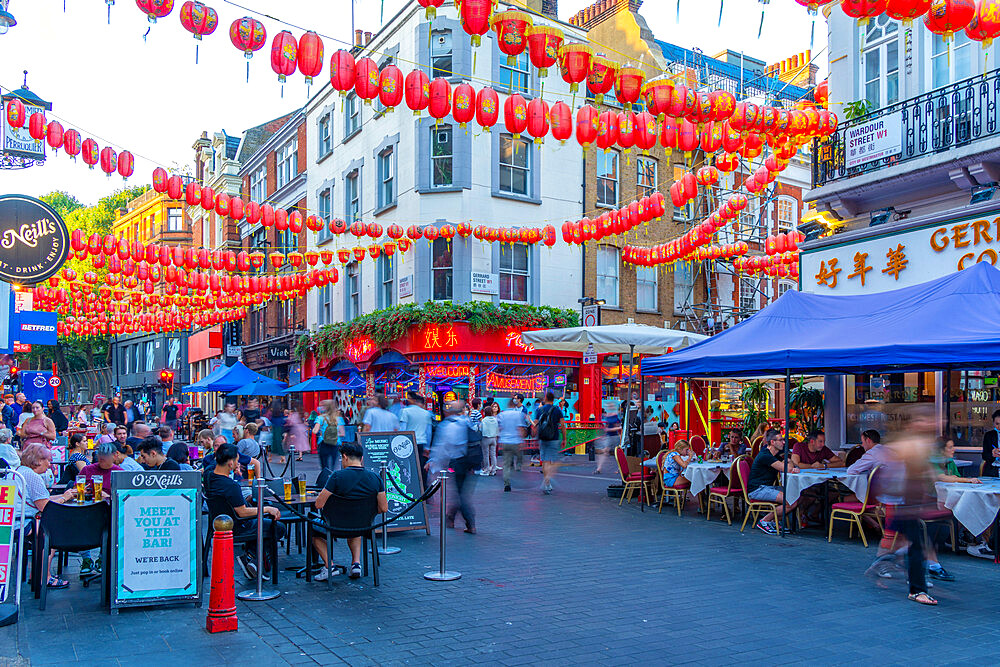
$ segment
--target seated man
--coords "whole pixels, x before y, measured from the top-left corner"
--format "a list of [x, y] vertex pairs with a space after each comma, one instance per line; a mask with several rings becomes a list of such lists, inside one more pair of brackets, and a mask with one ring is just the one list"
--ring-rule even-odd
[[125, 444], [131, 447], [133, 451], [137, 451], [142, 441], [152, 433], [150, 427], [144, 422], [138, 421], [133, 424], [132, 429], [132, 435], [126, 439]]
[[[211, 469], [206, 469], [204, 480], [204, 491], [209, 507], [221, 505], [230, 509], [234, 524], [233, 533], [235, 537], [256, 536], [258, 507], [248, 507], [240, 485], [228, 476], [239, 466], [238, 453], [235, 445], [224, 443], [214, 453], [215, 466]], [[237, 557], [237, 561], [247, 579], [255, 579], [257, 572], [255, 561], [250, 549], [255, 549], [256, 540], [248, 540], [245, 544], [246, 551]], [[264, 535], [270, 535], [272, 523], [277, 521], [281, 514], [276, 507], [264, 506], [263, 531]], [[280, 539], [285, 534], [285, 526], [279, 522], [275, 524], [276, 537]], [[216, 515], [212, 515], [209, 520], [214, 520]], [[269, 564], [265, 563], [265, 571]]]
[[[216, 453], [222, 445], [227, 444], [227, 439], [223, 436], [215, 436], [214, 433], [206, 429], [199, 434], [199, 441], [205, 436], [206, 432], [211, 435], [211, 440], [202, 461], [204, 470], [210, 470], [216, 466]], [[237, 480], [246, 478], [248, 468], [255, 468], [258, 477], [262, 472], [261, 465], [257, 459], [237, 452], [238, 460], [238, 465], [235, 469], [234, 473]], [[249, 487], [245, 493], [249, 494]]]
[[[776, 503], [776, 512], [768, 514], [758, 522], [758, 526], [764, 533], [777, 534], [776, 522], [782, 518], [783, 492], [777, 484], [780, 472], [784, 471], [785, 462], [777, 458], [784, 446], [783, 438], [777, 430], [768, 428], [763, 439], [767, 446], [762, 448], [752, 464], [747, 485], [748, 496], [751, 500]], [[798, 468], [789, 462], [788, 473], [798, 472]], [[786, 508], [790, 511], [795, 509], [797, 503], [792, 503]]]
[[100, 477], [103, 485], [102, 498], [110, 497], [111, 483], [111, 472], [123, 470], [115, 462], [118, 449], [114, 443], [104, 443], [97, 446], [96, 451], [97, 462], [85, 466], [79, 473], [86, 477], [88, 487], [93, 487], [92, 478]]
[[157, 431], [157, 434], [161, 441], [163, 450], [168, 451], [174, 440], [174, 431], [168, 426], [160, 426]]
[[715, 451], [719, 455], [724, 455], [728, 453], [734, 457], [747, 453], [748, 447], [744, 438], [742, 429], [736, 428], [729, 431], [727, 441], [719, 444]]
[[875, 466], [893, 462], [890, 453], [886, 447], [880, 443], [880, 433], [872, 428], [863, 432], [861, 436], [861, 444], [864, 448], [865, 452], [860, 459], [847, 468], [847, 474], [861, 474], [870, 472]]
[[[319, 494], [314, 505], [320, 512], [332, 495], [351, 500], [356, 500], [374, 496], [377, 500], [378, 513], [388, 512], [388, 505], [386, 493], [379, 476], [364, 468], [363, 463], [364, 449], [356, 442], [345, 442], [341, 444], [342, 469], [335, 472], [330, 476], [324, 488]], [[352, 559], [349, 578], [356, 579], [362, 575], [361, 560], [362, 537], [355, 537], [347, 540]], [[328, 579], [329, 557], [325, 538], [316, 537], [314, 541], [315, 548], [327, 566], [314, 579], [321, 581]]]
[[822, 469], [844, 467], [844, 462], [825, 445], [825, 434], [821, 431], [815, 430], [810, 432], [803, 443], [796, 443], [792, 450], [791, 463], [801, 469]]
[[179, 464], [175, 461], [166, 457], [164, 454], [162, 444], [157, 436], [148, 436], [140, 445], [140, 454], [141, 462], [147, 471], [176, 471], [180, 470]]
[[144, 470], [143, 466], [130, 456], [128, 446], [118, 443], [114, 443], [116, 447], [116, 451], [114, 459], [114, 463], [123, 470], [132, 471], [140, 471]]

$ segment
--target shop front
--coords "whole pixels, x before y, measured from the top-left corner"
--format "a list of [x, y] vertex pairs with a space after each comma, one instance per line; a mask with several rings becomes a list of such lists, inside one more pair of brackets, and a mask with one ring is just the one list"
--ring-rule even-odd
[[292, 351], [295, 345], [296, 339], [296, 334], [288, 334], [262, 342], [243, 346], [243, 361], [249, 368], [270, 378], [293, 385], [301, 381], [300, 363], [295, 359]]
[[[835, 295], [883, 292], [924, 282], [972, 267], [981, 261], [996, 265], [1000, 256], [1000, 203], [989, 203], [852, 231], [802, 245], [800, 281], [801, 291]], [[984, 433], [993, 427], [990, 416], [1000, 402], [1000, 372], [982, 369], [945, 372], [910, 372], [832, 376], [825, 377], [827, 442], [839, 445], [859, 443], [862, 431], [873, 428], [883, 435], [904, 432], [913, 416], [922, 411], [934, 411], [939, 432], [952, 432], [961, 451], [965, 446], [967, 459], [979, 452]], [[961, 311], [953, 315], [961, 319]]]
[[[190, 368], [190, 378], [192, 383], [198, 382], [223, 364], [223, 339], [222, 324], [195, 332], [188, 339], [188, 361]], [[206, 414], [210, 414], [214, 409], [211, 396], [207, 393], [191, 394], [195, 404], [203, 410]]]

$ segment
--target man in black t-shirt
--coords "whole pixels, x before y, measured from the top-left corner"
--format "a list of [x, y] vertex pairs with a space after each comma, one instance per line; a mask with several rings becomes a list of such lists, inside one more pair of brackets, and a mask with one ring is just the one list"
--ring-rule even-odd
[[141, 454], [140, 461], [146, 470], [153, 471], [165, 471], [180, 470], [179, 464], [175, 461], [166, 457], [163, 452], [162, 442], [155, 436], [148, 436], [139, 444], [139, 450]]
[[[238, 452], [235, 445], [227, 443], [217, 448], [215, 455], [215, 467], [205, 473], [204, 484], [204, 494], [209, 504], [211, 521], [219, 514], [228, 513], [234, 520], [234, 536], [243, 537], [256, 535], [258, 507], [247, 507], [240, 485], [229, 476], [239, 465]], [[253, 556], [248, 550], [237, 557], [237, 562], [248, 579], [256, 579], [256, 564]], [[272, 523], [277, 521], [281, 513], [276, 507], [264, 506], [263, 532], [266, 536], [270, 534]], [[285, 534], [285, 526], [278, 522], [274, 527], [278, 540]], [[218, 512], [212, 508], [225, 507], [226, 512]], [[254, 540], [249, 540], [245, 548], [249, 549]]]
[[[749, 500], [776, 503], [776, 512], [767, 514], [757, 524], [762, 531], [769, 534], [777, 534], [776, 522], [782, 518], [783, 493], [778, 483], [780, 473], [784, 471], [785, 462], [776, 456], [783, 450], [783, 438], [777, 430], [770, 429], [765, 432], [764, 440], [766, 444], [753, 461], [747, 483], [747, 491]], [[796, 473], [800, 470], [789, 462], [788, 473]], [[788, 510], [793, 510], [799, 501], [788, 505]]]
[[175, 403], [175, 399], [173, 397], [169, 397], [164, 405], [162, 409], [162, 419], [165, 424], [175, 431], [178, 429], [178, 416], [179, 406]]
[[[379, 476], [364, 468], [363, 462], [364, 450], [358, 443], [345, 441], [341, 444], [340, 451], [342, 458], [342, 469], [335, 472], [330, 476], [325, 487], [316, 498], [315, 507], [321, 511], [331, 496], [335, 495], [341, 498], [352, 500], [375, 497], [379, 513], [388, 512], [388, 503], [384, 487]], [[362, 574], [361, 561], [362, 537], [354, 537], [347, 540], [352, 558], [350, 573], [350, 579], [358, 579]], [[314, 579], [321, 581], [326, 580], [329, 573], [329, 560], [325, 539], [316, 537], [313, 541], [317, 551], [327, 566]]]
[[126, 422], [126, 411], [124, 406], [121, 402], [120, 396], [115, 395], [110, 402], [106, 403], [102, 408], [102, 413], [106, 422], [114, 423], [120, 426], [125, 426]]

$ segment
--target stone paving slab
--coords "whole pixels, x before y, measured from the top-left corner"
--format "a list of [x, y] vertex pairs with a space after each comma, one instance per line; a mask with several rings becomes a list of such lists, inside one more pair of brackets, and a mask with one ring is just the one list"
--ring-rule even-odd
[[[115, 618], [100, 609], [97, 588], [82, 589], [75, 577], [78, 564], [71, 560], [69, 590], [51, 592], [46, 612], [26, 593], [19, 625], [0, 629], [0, 665], [145, 665], [164, 663], [202, 665], [349, 664], [353, 665], [580, 664], [810, 664], [946, 662], [972, 658], [993, 663], [995, 596], [1000, 570], [989, 561], [944, 552], [942, 562], [958, 579], [953, 583], [938, 582], [932, 591], [942, 604], [932, 609], [906, 601], [903, 581], [874, 582], [861, 575], [876, 552], [841, 534], [829, 545], [817, 530], [782, 538], [704, 518], [690, 502], [681, 518], [672, 510], [640, 512], [635, 503], [621, 507], [605, 493], [612, 476], [592, 476], [593, 465], [576, 456], [576, 465], [565, 467], [552, 496], [541, 495], [537, 471], [516, 474], [513, 493], [503, 493], [500, 477], [477, 479], [478, 535], [448, 531], [448, 568], [462, 572], [460, 581], [428, 582], [421, 575], [438, 567], [438, 513], [432, 508], [432, 537], [416, 531], [389, 536], [403, 553], [382, 558], [379, 588], [368, 577], [357, 581], [335, 576], [332, 587], [283, 575], [279, 599], [258, 603], [238, 602], [239, 632], [213, 635], [204, 632], [205, 608], [181, 607], [125, 609]], [[795, 639], [779, 639], [778, 621], [787, 618]], [[304, 561], [293, 546], [291, 555], [281, 557], [283, 568]], [[335, 558], [343, 561], [347, 546], [335, 545]], [[958, 646], [977, 647], [972, 653], [957, 654]], [[238, 576], [236, 590], [251, 587]]]

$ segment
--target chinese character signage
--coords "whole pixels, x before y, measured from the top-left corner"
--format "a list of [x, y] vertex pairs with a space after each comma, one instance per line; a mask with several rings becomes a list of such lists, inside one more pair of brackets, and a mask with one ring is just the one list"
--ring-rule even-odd
[[985, 218], [970, 217], [928, 225], [893, 234], [884, 233], [815, 249], [803, 250], [801, 254], [801, 291], [842, 295], [881, 292], [917, 284], [967, 268], [979, 262], [988, 262], [996, 266], [1000, 255], [1000, 216]]
[[353, 363], [363, 363], [371, 359], [377, 349], [373, 339], [367, 336], [360, 336], [347, 343], [345, 347], [345, 356]]
[[902, 112], [897, 112], [848, 128], [845, 132], [845, 145], [846, 149], [845, 166], [849, 169], [870, 162], [900, 154], [902, 150]]

